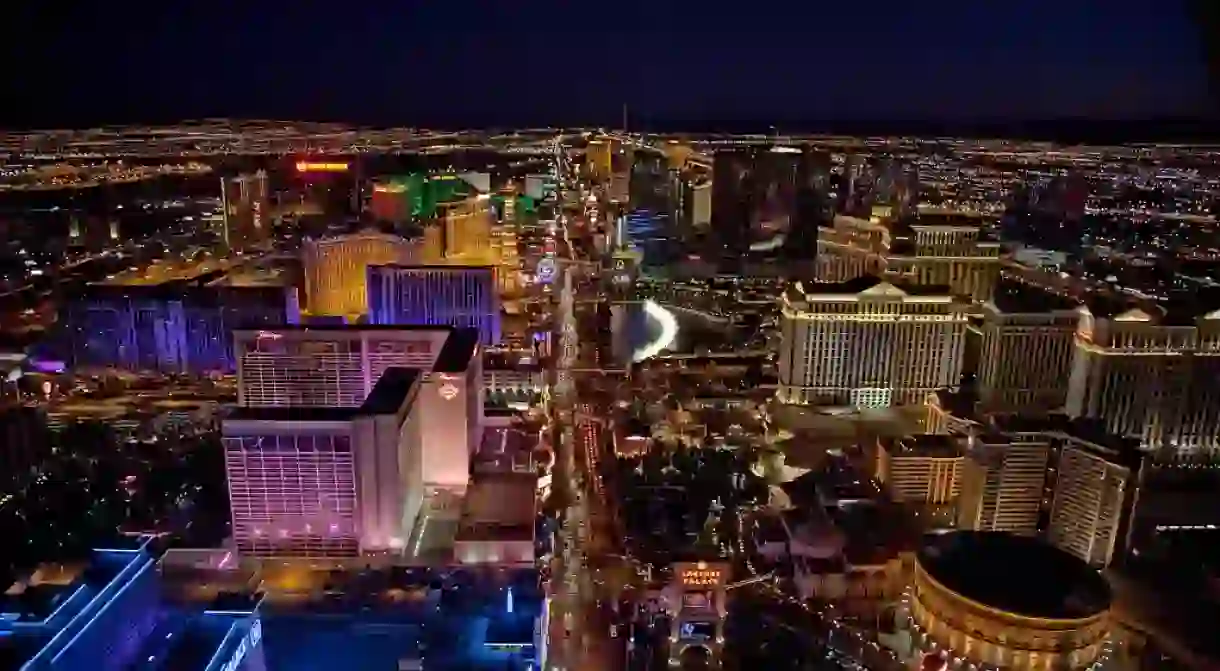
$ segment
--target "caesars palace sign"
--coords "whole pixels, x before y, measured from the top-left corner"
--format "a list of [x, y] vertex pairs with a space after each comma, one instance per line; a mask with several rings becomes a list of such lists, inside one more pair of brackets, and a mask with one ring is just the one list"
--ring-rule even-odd
[[726, 577], [724, 567], [719, 565], [709, 565], [702, 561], [695, 564], [685, 564], [680, 566], [677, 572], [680, 585], [689, 588], [712, 588], [724, 585]]

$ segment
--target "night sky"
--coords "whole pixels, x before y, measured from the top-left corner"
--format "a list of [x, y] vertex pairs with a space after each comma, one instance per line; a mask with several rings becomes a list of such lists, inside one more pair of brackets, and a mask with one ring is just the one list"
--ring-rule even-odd
[[338, 1], [87, 2], [20, 2], [8, 13], [0, 123], [25, 126], [79, 125], [223, 116], [290, 118], [391, 124], [608, 123], [618, 119], [625, 102], [635, 118], [672, 121], [846, 119], [1022, 120], [1067, 117], [1114, 119], [1202, 115], [1209, 110], [1201, 31], [1176, 0], [905, 0], [771, 0], [688, 2], [620, 0], [464, 0]]

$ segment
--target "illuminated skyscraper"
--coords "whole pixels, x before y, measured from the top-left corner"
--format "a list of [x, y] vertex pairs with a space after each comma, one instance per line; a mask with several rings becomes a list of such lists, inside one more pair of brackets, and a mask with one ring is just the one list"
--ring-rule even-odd
[[371, 213], [374, 219], [399, 224], [409, 221], [411, 217], [411, 201], [409, 197], [409, 183], [405, 180], [390, 179], [376, 182], [372, 187], [372, 196], [370, 206]]
[[173, 280], [149, 284], [109, 283], [90, 285], [63, 303], [59, 324], [58, 353], [72, 367], [110, 367], [171, 373], [232, 373], [236, 369], [232, 335], [233, 329], [280, 326], [298, 319], [295, 288], [274, 286], [233, 286], [216, 279], [222, 272], [196, 277], [189, 281]]
[[739, 260], [755, 245], [764, 250], [770, 250], [769, 242], [790, 231], [795, 213], [801, 150], [789, 147], [759, 148], [754, 148], [717, 152], [714, 156], [712, 182], [712, 226], [720, 240], [721, 252], [725, 259]]
[[709, 181], [695, 181], [691, 187], [691, 221], [693, 226], [697, 228], [704, 228], [710, 225], [713, 217], [713, 184]]
[[1039, 434], [1021, 437], [989, 432], [971, 436], [967, 439], [957, 511], [957, 526], [961, 529], [984, 531], [1001, 531], [1030, 536], [1036, 535], [1052, 450], [1051, 439]]
[[385, 265], [368, 267], [368, 312], [370, 323], [390, 325], [407, 324], [434, 325], [448, 325], [477, 329], [483, 345], [497, 344], [500, 338], [500, 309], [495, 269], [487, 266], [416, 266]]
[[842, 281], [863, 273], [878, 273], [914, 284], [947, 286], [953, 294], [981, 302], [991, 296], [1000, 271], [999, 242], [993, 239], [988, 222], [974, 215], [925, 211], [914, 217], [899, 219], [889, 216], [879, 216], [869, 220], [843, 216], [834, 217], [833, 226], [821, 228], [818, 235], [818, 278], [823, 281]]
[[920, 506], [953, 506], [960, 493], [963, 457], [959, 437], [933, 434], [917, 434], [900, 438], [884, 438], [878, 441], [876, 475], [877, 479], [896, 500]]
[[254, 173], [227, 178], [221, 178], [221, 192], [223, 223], [222, 238], [226, 248], [241, 251], [269, 238], [271, 231], [269, 189], [267, 172], [260, 170]]
[[423, 371], [417, 403], [425, 448], [423, 481], [433, 487], [464, 488], [469, 470], [469, 454], [478, 444], [482, 424], [483, 382], [478, 335], [475, 330], [416, 326], [347, 326], [339, 327], [304, 327], [235, 332], [234, 336], [239, 359], [238, 376], [238, 405], [247, 408], [358, 408], [364, 405], [389, 368], [409, 368]]
[[485, 196], [472, 196], [456, 201], [441, 203], [437, 205], [437, 216], [444, 229], [445, 259], [469, 263], [492, 263], [492, 217], [489, 198]]
[[493, 225], [491, 243], [491, 257], [496, 263], [496, 280], [498, 290], [503, 294], [512, 294], [520, 290], [521, 262], [516, 224], [512, 220]]
[[616, 148], [611, 157], [611, 174], [606, 189], [607, 198], [613, 203], [619, 204], [622, 208], [626, 209], [630, 207], [631, 197], [631, 177], [633, 166], [635, 162], [634, 151], [631, 147], [625, 147], [620, 144]]
[[1053, 503], [1046, 533], [1048, 542], [1097, 567], [1105, 567], [1125, 549], [1127, 530], [1137, 488], [1135, 483], [1139, 469], [1139, 461], [1132, 448], [1126, 450], [1074, 436], [1064, 436], [1057, 464]]
[[326, 215], [332, 217], [345, 217], [359, 214], [364, 206], [364, 182], [361, 176], [361, 162], [349, 162], [330, 160], [321, 160], [313, 161], [303, 160], [295, 162], [295, 179], [285, 187], [297, 192], [301, 198]]
[[903, 286], [870, 276], [840, 283], [792, 283], [781, 298], [781, 334], [778, 399], [784, 403], [878, 407], [920, 403], [930, 391], [958, 383], [967, 326], [967, 306], [948, 295], [944, 288]]
[[87, 216], [83, 218], [73, 216], [70, 223], [69, 236], [69, 244], [75, 247], [79, 246], [94, 252], [101, 252], [109, 247], [119, 245], [119, 221], [114, 219], [106, 220], [93, 216]]
[[688, 143], [669, 140], [663, 150], [669, 170], [677, 172], [683, 170], [686, 166], [687, 161], [693, 152], [693, 148]]
[[591, 179], [598, 182], [610, 180], [613, 172], [612, 157], [616, 151], [615, 142], [608, 139], [590, 140], [586, 148], [585, 155], [586, 168]]
[[816, 258], [818, 231], [832, 220], [833, 215], [830, 188], [831, 161], [829, 155], [806, 148], [798, 157], [792, 206], [789, 226], [785, 234], [783, 249], [785, 256], [792, 260], [811, 261]]
[[1220, 447], [1220, 360], [1220, 312], [1214, 304], [1203, 305], [1203, 292], [1194, 292], [1185, 305], [1170, 301], [1164, 306], [1140, 308], [1094, 300], [1080, 313], [1066, 404], [1068, 415], [1099, 419], [1110, 434], [1138, 437], [1146, 449], [1158, 451], [1169, 457], [1216, 452]]
[[366, 401], [359, 408], [239, 408], [224, 419], [223, 431], [233, 533], [238, 551], [246, 556], [335, 558], [376, 555], [399, 555], [405, 549], [425, 494], [424, 433], [420, 410], [421, 376], [417, 370], [391, 367], [383, 375]]
[[998, 286], [995, 295], [982, 306], [982, 319], [979, 327], [981, 343], [977, 377], [980, 400], [989, 409], [1041, 408], [1047, 410], [1061, 407], [1066, 397], [1074, 347], [1073, 342], [1079, 315], [1074, 302], [1031, 286], [1003, 280]]
[[368, 265], [407, 264], [414, 262], [421, 252], [420, 244], [395, 236], [369, 230], [347, 235], [306, 241], [303, 248], [303, 264], [307, 303], [311, 315], [340, 316], [353, 319], [363, 314], [367, 305], [366, 282]]

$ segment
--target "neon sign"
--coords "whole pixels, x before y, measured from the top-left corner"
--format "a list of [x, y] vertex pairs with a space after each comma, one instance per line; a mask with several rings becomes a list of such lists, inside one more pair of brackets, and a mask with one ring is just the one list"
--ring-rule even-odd
[[314, 172], [347, 172], [349, 169], [349, 163], [331, 162], [316, 162], [300, 161], [296, 163], [296, 170], [301, 173]]
[[255, 619], [246, 635], [239, 644], [233, 655], [226, 664], [222, 667], [221, 671], [237, 671], [244, 660], [245, 656], [261, 642], [261, 620]]
[[679, 576], [680, 583], [685, 587], [714, 587], [723, 583], [723, 572], [720, 568], [706, 567], [700, 567], [686, 568], [682, 569]]

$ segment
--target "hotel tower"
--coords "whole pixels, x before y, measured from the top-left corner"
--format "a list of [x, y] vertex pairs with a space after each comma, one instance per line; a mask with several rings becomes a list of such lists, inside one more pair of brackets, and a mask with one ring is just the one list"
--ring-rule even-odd
[[967, 305], [949, 295], [945, 288], [903, 286], [871, 276], [837, 283], [794, 283], [781, 298], [782, 315], [778, 397], [781, 402], [797, 404], [885, 407], [922, 402], [927, 392], [959, 382], [967, 323]]

